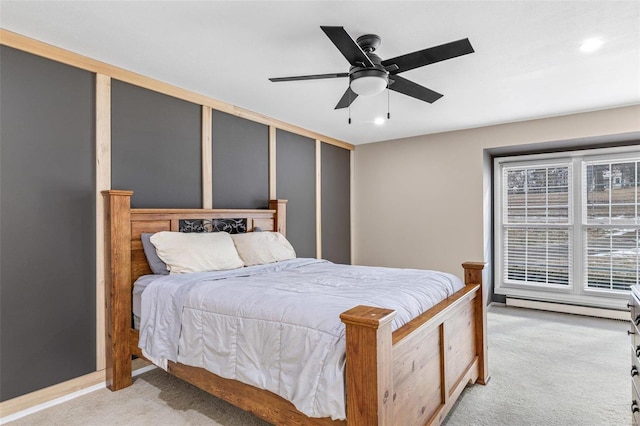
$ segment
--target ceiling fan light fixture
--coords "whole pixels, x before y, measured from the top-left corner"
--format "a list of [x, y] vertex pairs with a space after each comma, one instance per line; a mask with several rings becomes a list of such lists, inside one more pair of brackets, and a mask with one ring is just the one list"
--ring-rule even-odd
[[364, 69], [358, 70], [350, 74], [350, 87], [353, 92], [360, 96], [372, 96], [381, 93], [388, 86], [388, 73], [383, 70], [368, 68], [370, 69]]

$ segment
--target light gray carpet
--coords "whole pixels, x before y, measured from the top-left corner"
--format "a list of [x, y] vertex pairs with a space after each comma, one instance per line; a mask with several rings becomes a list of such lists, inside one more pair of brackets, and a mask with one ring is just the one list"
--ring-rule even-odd
[[524, 425], [557, 426], [626, 426], [631, 424], [630, 339], [627, 334], [628, 322], [497, 306], [492, 306], [488, 314], [490, 379], [488, 386], [475, 385], [466, 388], [444, 424], [448, 426], [507, 426]]
[[[487, 386], [475, 385], [467, 388], [445, 422], [446, 426], [524, 426], [529, 425], [552, 426], [624, 426], [630, 424], [630, 382], [629, 378], [630, 348], [626, 322], [497, 306], [493, 306], [488, 314], [491, 381]], [[221, 425], [225, 426], [262, 425], [266, 423], [158, 370], [154, 370], [137, 377], [133, 386], [118, 392], [100, 390], [9, 423], [13, 426], [32, 425], [97, 426], [112, 425]]]

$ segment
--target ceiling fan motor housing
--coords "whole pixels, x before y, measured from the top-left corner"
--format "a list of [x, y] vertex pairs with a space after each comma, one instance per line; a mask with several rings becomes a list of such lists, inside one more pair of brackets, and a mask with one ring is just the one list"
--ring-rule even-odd
[[366, 34], [357, 38], [356, 42], [361, 48], [365, 53], [369, 53], [374, 52], [378, 48], [381, 43], [381, 39], [378, 35], [372, 34]]

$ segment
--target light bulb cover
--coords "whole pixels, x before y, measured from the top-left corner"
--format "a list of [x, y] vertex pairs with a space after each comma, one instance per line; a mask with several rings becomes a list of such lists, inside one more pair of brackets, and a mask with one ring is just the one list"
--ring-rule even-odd
[[372, 96], [381, 93], [388, 85], [388, 73], [384, 70], [372, 68], [358, 70], [350, 74], [350, 87], [353, 92], [361, 96]]

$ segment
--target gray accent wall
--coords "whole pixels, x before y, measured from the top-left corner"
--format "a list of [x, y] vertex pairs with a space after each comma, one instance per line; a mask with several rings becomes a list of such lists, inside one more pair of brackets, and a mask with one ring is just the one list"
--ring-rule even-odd
[[212, 114], [212, 192], [213, 208], [268, 208], [269, 184], [269, 158], [268, 153], [269, 145], [268, 126], [222, 112], [214, 110]]
[[[0, 402], [96, 372], [96, 259], [102, 252], [96, 253], [96, 78], [94, 73], [1, 45], [0, 54]], [[114, 79], [111, 84], [111, 189], [133, 190], [132, 208], [201, 208], [203, 203], [202, 148], [202, 106]], [[267, 208], [269, 196], [269, 126], [216, 110], [212, 111], [212, 196], [214, 208]], [[276, 197], [289, 200], [287, 234], [299, 257], [316, 257], [316, 140], [278, 129], [276, 133]], [[350, 195], [350, 151], [322, 143], [322, 172], [323, 256], [338, 263], [350, 263], [349, 199]]]
[[6, 400], [95, 371], [96, 365], [95, 258], [95, 74], [0, 45], [0, 372], [0, 400]]
[[201, 107], [196, 104], [116, 80], [112, 80], [112, 146], [112, 189], [134, 190], [131, 205], [135, 208], [202, 208], [202, 190]]
[[322, 143], [321, 148], [321, 171], [322, 175], [321, 186], [322, 241], [322, 257], [335, 263], [350, 264], [351, 260], [350, 247], [351, 247], [350, 226], [350, 151], [333, 145]]
[[276, 196], [280, 199], [287, 199], [287, 238], [293, 246], [298, 257], [316, 258], [316, 225], [315, 166], [315, 140], [302, 136], [278, 129], [276, 133]]

